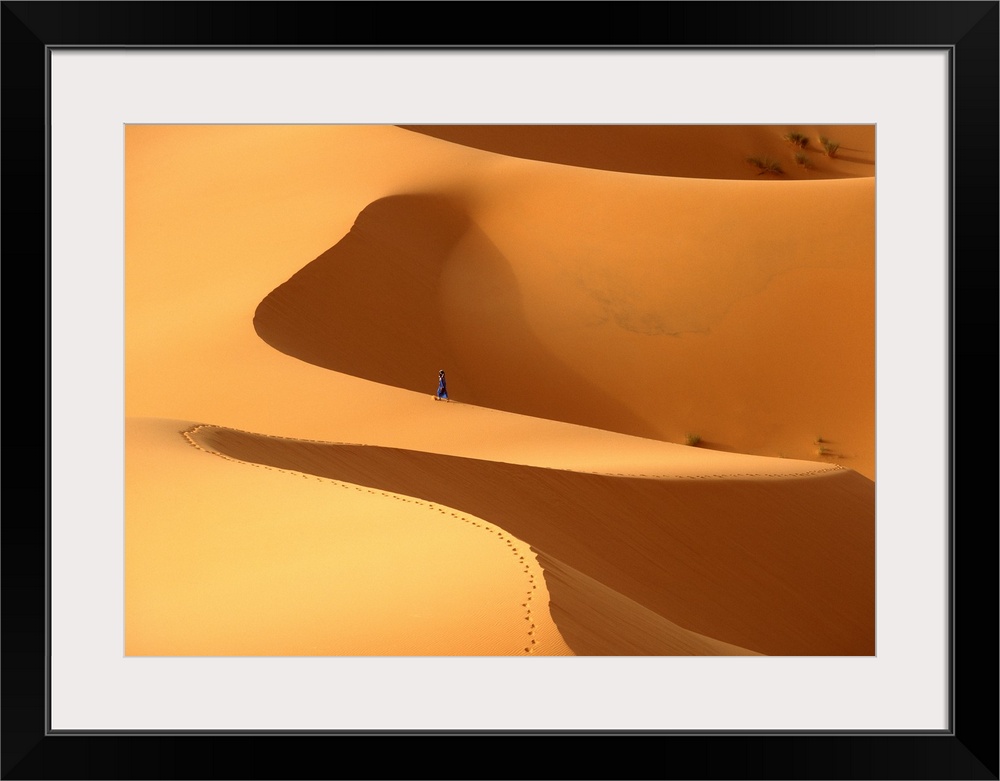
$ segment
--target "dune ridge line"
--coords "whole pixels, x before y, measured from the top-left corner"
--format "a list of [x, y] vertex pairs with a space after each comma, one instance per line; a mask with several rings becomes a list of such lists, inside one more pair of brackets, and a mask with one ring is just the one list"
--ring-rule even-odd
[[204, 424], [183, 433], [191, 444], [222, 457], [320, 476], [413, 497], [482, 517], [548, 555], [686, 630], [766, 655], [871, 655], [874, 650], [874, 484], [851, 470], [836, 467], [795, 479], [664, 480], [572, 472], [367, 445], [335, 445], [257, 435]]
[[[736, 478], [767, 479], [794, 479], [822, 475], [839, 471], [854, 471], [839, 464], [825, 465], [813, 469], [774, 472], [760, 471], [747, 472], [725, 471], [714, 473], [688, 474], [676, 471], [672, 472], [652, 473], [633, 471], [621, 472], [535, 465], [530, 468], [613, 477], [627, 477], [657, 480], [728, 480]], [[388, 451], [411, 452], [426, 452], [364, 443], [340, 442], [258, 433], [215, 424], [197, 424], [179, 432], [191, 445], [210, 454], [229, 460], [256, 465], [255, 461], [234, 457], [206, 446], [198, 442], [196, 435], [203, 430], [227, 431], [265, 439], [294, 443], [307, 443], [323, 445], [366, 448], [380, 448]], [[486, 463], [515, 463], [471, 456], [453, 456]], [[290, 472], [300, 471], [293, 469], [284, 469]]]
[[[433, 503], [384, 491], [379, 491], [382, 495], [406, 502], [412, 502], [459, 520], [483, 531], [493, 537], [494, 533], [499, 542], [504, 542], [512, 555], [517, 556], [526, 578], [528, 588], [525, 592], [525, 602], [521, 605], [524, 609], [526, 623], [527, 621], [525, 654], [532, 654], [536, 649], [537, 642], [534, 636], [537, 627], [532, 618], [532, 602], [537, 586], [530, 567], [525, 564], [525, 556], [519, 555], [519, 550], [515, 545], [516, 540], [504, 534], [503, 530], [494, 530], [490, 525], [438, 506]], [[203, 429], [220, 427], [200, 424], [181, 431], [182, 436], [193, 447], [203, 452], [231, 461], [269, 469], [276, 469], [291, 474], [301, 474], [304, 478], [311, 475], [295, 470], [281, 468], [233, 457], [221, 452], [204, 447], [198, 442], [196, 435]], [[339, 484], [342, 488], [352, 488], [358, 491], [366, 490], [370, 493], [377, 493], [370, 488], [327, 477], [315, 476], [317, 480]], [[281, 438], [271, 436], [267, 438]]]

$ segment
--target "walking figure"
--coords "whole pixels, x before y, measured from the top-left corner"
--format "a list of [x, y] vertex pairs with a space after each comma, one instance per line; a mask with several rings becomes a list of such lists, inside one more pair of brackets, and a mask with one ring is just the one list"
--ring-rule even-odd
[[445, 372], [442, 368], [439, 372], [439, 379], [438, 386], [435, 398], [437, 400], [449, 400], [446, 384]]

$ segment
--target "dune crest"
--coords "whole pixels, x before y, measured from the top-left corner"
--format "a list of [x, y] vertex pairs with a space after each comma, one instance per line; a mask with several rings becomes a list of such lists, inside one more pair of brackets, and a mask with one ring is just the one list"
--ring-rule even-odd
[[127, 513], [130, 523], [126, 540], [125, 649], [127, 656], [572, 656], [543, 607], [548, 594], [539, 564], [526, 543], [465, 513], [371, 488], [271, 466], [206, 455], [188, 435], [198, 427], [193, 422], [167, 419], [128, 419], [127, 426], [129, 488]]
[[[364, 485], [467, 511], [496, 525], [601, 584], [688, 631], [766, 655], [869, 655], [874, 653], [874, 484], [850, 470], [832, 468], [804, 478], [754, 479], [654, 479], [577, 473], [375, 446], [332, 444], [275, 438], [217, 427], [203, 427], [191, 435], [204, 449], [244, 461], [265, 464]], [[596, 608], [598, 602], [577, 589], [573, 596]]]
[[[875, 156], [875, 125], [832, 126], [786, 125], [441, 125], [400, 125], [404, 129], [463, 145], [499, 154], [566, 165], [647, 175], [724, 179], [751, 179], [760, 177], [760, 170], [747, 163], [746, 157], [767, 157], [779, 164], [782, 174], [770, 177], [788, 179], [823, 179], [874, 176]], [[821, 138], [839, 145], [831, 158], [827, 153]], [[794, 133], [802, 137], [804, 144], [790, 143], [784, 136]]]

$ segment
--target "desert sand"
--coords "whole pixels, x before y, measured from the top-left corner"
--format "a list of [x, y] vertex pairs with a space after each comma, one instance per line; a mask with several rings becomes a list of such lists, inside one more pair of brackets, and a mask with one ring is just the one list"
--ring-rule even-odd
[[[125, 653], [130, 656], [871, 655], [875, 652], [875, 136], [874, 126], [130, 126], [125, 133]], [[447, 371], [450, 402], [433, 399], [441, 368]], [[776, 162], [782, 172], [762, 171], [747, 158]], [[839, 144], [832, 158], [823, 152], [820, 136]], [[805, 149], [787, 141], [789, 132], [809, 138]]]

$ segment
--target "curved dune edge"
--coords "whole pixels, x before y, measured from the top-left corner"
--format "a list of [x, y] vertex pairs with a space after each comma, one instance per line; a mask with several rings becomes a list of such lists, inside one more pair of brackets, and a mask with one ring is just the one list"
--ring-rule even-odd
[[564, 640], [577, 656], [733, 656], [760, 655], [752, 651], [686, 630], [591, 578], [540, 551], [536, 551], [550, 597], [549, 611]]
[[525, 542], [469, 514], [407, 497], [299, 472], [223, 457], [206, 458], [205, 451], [183, 434], [197, 425], [191, 420], [127, 418], [124, 644], [125, 656], [438, 657], [573, 656], [544, 607], [549, 599], [540, 565]]
[[[695, 431], [711, 449], [782, 457], [836, 459], [871, 478], [874, 474], [874, 385], [872, 280], [867, 244], [827, 222], [805, 223], [796, 216], [806, 203], [838, 203], [852, 215], [871, 197], [870, 182], [803, 183], [794, 199], [768, 195], [767, 217], [737, 210], [740, 198], [708, 182], [719, 212], [752, 235], [772, 230], [759, 222], [789, 219], [790, 246], [735, 265], [731, 254], [721, 250], [712, 209], [698, 209], [699, 230], [713, 236], [711, 243], [695, 242], [695, 258], [665, 273], [669, 258], [657, 254], [616, 267], [619, 232], [590, 236], [588, 246], [596, 247], [591, 270], [573, 282], [567, 270], [538, 270], [560, 261], [545, 256], [532, 263], [533, 244], [521, 235], [512, 254], [499, 248], [460, 197], [427, 194], [397, 194], [368, 203], [344, 238], [267, 294], [256, 307], [252, 324], [259, 338], [278, 351], [322, 368], [429, 395], [435, 389], [437, 368], [448, 368], [452, 397], [484, 407], [673, 442]], [[543, 314], [529, 312], [533, 273], [546, 277], [538, 284], [551, 304]], [[677, 208], [694, 196], [668, 182], [667, 200]], [[687, 274], [697, 265], [705, 275], [685, 294]], [[640, 284], [643, 272], [663, 283]]]
[[[448, 367], [454, 395], [479, 406], [655, 438], [656, 430], [605, 390], [585, 381], [576, 371], [550, 354], [524, 321], [518, 300], [517, 283], [508, 263], [491, 249], [461, 204], [450, 198], [423, 194], [385, 197], [368, 205], [342, 240], [269, 293], [256, 308], [252, 326], [263, 341], [283, 353], [320, 367], [408, 390], [433, 392], [436, 382], [437, 367]], [[476, 236], [478, 277], [491, 291], [484, 296], [475, 291], [459, 296], [481, 309], [469, 343], [469, 335], [447, 317], [450, 306], [439, 291], [450, 259], [461, 243], [467, 250], [470, 236]], [[564, 388], [573, 388], [572, 404], [567, 404]], [[434, 387], [427, 388], [429, 367]]]
[[[850, 470], [834, 468], [803, 478], [680, 480], [596, 475], [375, 446], [332, 444], [278, 438], [204, 425], [187, 433], [201, 447], [229, 458], [288, 469], [385, 490], [469, 512], [528, 542], [544, 559], [555, 560], [590, 579], [590, 589], [570, 588], [578, 604], [562, 598], [552, 616], [556, 622], [566, 609], [581, 621], [580, 603], [600, 612], [600, 601], [592, 599], [595, 582], [686, 631], [765, 655], [870, 655], [874, 653], [875, 604], [874, 593], [874, 483]], [[554, 576], [557, 590], [573, 578]]]
[[[403, 129], [485, 151], [520, 158], [594, 169], [661, 176], [722, 179], [759, 179], [759, 172], [746, 163], [747, 156], [768, 156], [780, 164], [783, 174], [769, 178], [794, 179], [824, 179], [875, 176], [875, 125], [623, 125], [399, 125]], [[790, 145], [783, 136], [794, 131], [808, 137], [805, 148]], [[827, 156], [820, 141], [821, 136], [842, 144], [833, 157]], [[809, 165], [798, 164], [795, 153], [803, 154]]]

